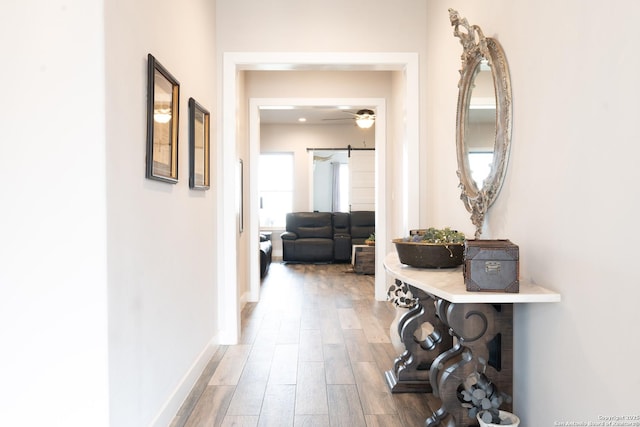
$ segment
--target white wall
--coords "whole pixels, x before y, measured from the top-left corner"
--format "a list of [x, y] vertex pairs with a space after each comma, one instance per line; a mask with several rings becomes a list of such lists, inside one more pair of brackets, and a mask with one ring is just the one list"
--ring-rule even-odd
[[[212, 189], [206, 192], [190, 190], [188, 186], [188, 98], [193, 97], [212, 113], [212, 153], [216, 152], [216, 119], [214, 36], [214, 3], [207, 0], [180, 2], [171, 0], [149, 1], [109, 0], [106, 5], [107, 178], [110, 395], [111, 422], [113, 426], [167, 425], [211, 354], [217, 329], [215, 272], [216, 212], [216, 157], [212, 156]], [[179, 153], [179, 182], [175, 185], [144, 179], [145, 166], [147, 53], [151, 53], [180, 81]]]
[[10, 426], [108, 426], [106, 225], [105, 158], [103, 2], [99, 0], [79, 2], [49, 0], [4, 2], [0, 3], [0, 39], [2, 43], [2, 65], [0, 75], [4, 87], [0, 113], [2, 129], [0, 167], [0, 338], [0, 424]]
[[310, 169], [309, 156], [307, 148], [346, 148], [349, 144], [355, 147], [362, 147], [362, 139], [365, 134], [369, 141], [366, 146], [370, 148], [375, 147], [373, 140], [373, 129], [362, 130], [352, 125], [325, 126], [321, 125], [273, 125], [261, 125], [261, 152], [290, 152], [294, 153], [295, 174], [294, 179], [294, 211], [308, 211], [313, 210], [309, 196], [309, 190], [314, 172]]
[[218, 21], [217, 26], [219, 53], [226, 51], [306, 52], [311, 51], [340, 52], [404, 52], [421, 51], [424, 44], [426, 6], [422, 0], [404, 0], [401, 7], [395, 3], [382, 0], [371, 0], [364, 8], [362, 3], [327, 0], [321, 3], [303, 3], [293, 0], [271, 0], [257, 2], [253, 0], [216, 0]]
[[636, 2], [582, 2], [575, 0], [560, 2], [465, 1], [437, 0], [428, 3], [428, 90], [431, 95], [428, 109], [429, 170], [432, 178], [427, 193], [435, 202], [430, 209], [435, 221], [473, 231], [466, 211], [458, 198], [454, 141], [454, 129], [461, 46], [453, 36], [446, 8], [455, 8], [473, 24], [479, 24], [486, 35], [496, 37], [505, 49], [512, 76], [514, 124], [511, 157], [504, 188], [489, 215], [485, 238], [508, 238], [520, 246], [521, 276], [562, 293], [562, 303], [515, 307], [515, 408], [525, 426], [551, 426], [557, 421], [598, 422], [598, 417], [639, 413], [636, 391], [640, 383], [640, 373], [635, 367], [640, 344], [635, 326], [640, 292], [638, 274], [633, 262], [638, 234], [636, 210], [640, 204], [638, 157], [640, 134], [636, 119], [640, 110], [633, 95], [640, 91], [635, 30], [640, 8]]
[[[387, 236], [390, 240], [396, 237], [403, 236], [412, 226], [404, 222], [409, 201], [407, 196], [408, 190], [407, 186], [398, 183], [406, 182], [405, 176], [411, 175], [411, 179], [418, 180], [419, 184], [418, 188], [422, 190], [420, 194], [424, 191], [423, 187], [426, 179], [426, 168], [420, 168], [416, 171], [406, 167], [405, 149], [392, 149], [386, 151], [386, 159], [388, 171], [385, 180], [387, 191]], [[403, 73], [394, 73], [392, 80], [392, 97], [387, 109], [390, 119], [390, 126], [387, 133], [389, 145], [395, 147], [406, 147], [409, 141], [405, 138], [402, 124], [406, 122], [407, 115], [402, 103], [398, 102], [402, 97], [405, 84]], [[426, 163], [426, 150], [422, 149], [418, 154], [421, 164]], [[427, 211], [424, 203], [419, 202], [418, 207], [419, 214], [426, 215]], [[421, 77], [425, 75], [425, 70], [421, 67]], [[422, 117], [425, 109], [421, 108], [420, 117]], [[420, 131], [420, 136], [424, 137], [424, 132]], [[420, 147], [425, 147], [421, 142]], [[422, 218], [418, 214], [420, 222]]]

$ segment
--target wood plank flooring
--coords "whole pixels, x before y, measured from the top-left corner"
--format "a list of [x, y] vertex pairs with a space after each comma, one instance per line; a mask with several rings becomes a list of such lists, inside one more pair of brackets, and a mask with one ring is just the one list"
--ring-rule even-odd
[[428, 407], [426, 394], [391, 394], [384, 379], [384, 372], [392, 367], [396, 352], [389, 341], [389, 325], [395, 313], [391, 303], [374, 301], [374, 276], [354, 274], [350, 264], [309, 265], [297, 264], [284, 264], [274, 261], [262, 285], [260, 302], [245, 305], [242, 315], [242, 336], [239, 345], [220, 346], [170, 427], [231, 426], [277, 426], [420, 427], [431, 412]]

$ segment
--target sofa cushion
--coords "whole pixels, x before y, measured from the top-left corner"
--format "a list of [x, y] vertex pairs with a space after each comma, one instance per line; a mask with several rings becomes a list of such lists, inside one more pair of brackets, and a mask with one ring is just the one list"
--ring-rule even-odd
[[334, 212], [333, 215], [333, 219], [334, 235], [341, 234], [350, 234], [350, 217], [349, 213], [343, 212]]
[[327, 212], [298, 212], [296, 213], [288, 213], [286, 220], [286, 231], [296, 233], [299, 238], [320, 238], [333, 239], [332, 214]]
[[306, 238], [295, 241], [295, 250], [296, 260], [306, 262], [329, 262], [333, 260], [333, 240], [321, 238]]

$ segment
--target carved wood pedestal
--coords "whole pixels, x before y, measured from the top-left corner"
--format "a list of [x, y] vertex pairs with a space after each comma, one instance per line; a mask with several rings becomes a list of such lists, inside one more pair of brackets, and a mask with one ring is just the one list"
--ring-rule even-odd
[[[395, 360], [393, 370], [385, 372], [386, 380], [393, 393], [406, 392], [431, 392], [432, 388], [429, 379], [430, 368], [434, 360], [441, 354], [452, 347], [452, 336], [448, 333], [448, 328], [436, 315], [436, 308], [433, 297], [414, 287], [404, 284], [397, 279], [396, 286], [406, 286], [407, 291], [410, 291], [414, 298], [409, 311], [399, 321], [397, 331], [406, 350]], [[423, 332], [426, 324], [430, 333]]]
[[[396, 280], [396, 292], [399, 288], [405, 295], [410, 292], [409, 298], [403, 298], [403, 302], [410, 308], [398, 323], [398, 334], [406, 349], [395, 361], [393, 368], [384, 374], [392, 392], [431, 392], [441, 403], [425, 421], [425, 427], [444, 426], [477, 426], [477, 421], [468, 416], [468, 409], [463, 407], [459, 393], [469, 375], [477, 372], [484, 373], [500, 392], [513, 396], [513, 303], [550, 302], [560, 301], [560, 295], [544, 288], [520, 281], [520, 294], [466, 292], [461, 269], [435, 270], [415, 269], [399, 263], [397, 256], [394, 252], [385, 258], [385, 268]], [[500, 409], [512, 411], [512, 402], [506, 402]]]

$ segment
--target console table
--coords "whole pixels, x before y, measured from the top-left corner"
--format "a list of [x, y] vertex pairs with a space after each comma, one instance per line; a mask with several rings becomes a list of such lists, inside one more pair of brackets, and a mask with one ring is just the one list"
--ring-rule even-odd
[[[517, 303], [548, 303], [561, 301], [560, 294], [520, 279], [520, 293], [486, 292], [468, 292], [464, 283], [462, 267], [451, 269], [428, 269], [414, 268], [400, 263], [396, 252], [387, 255], [384, 261], [385, 270], [395, 279], [395, 294], [389, 297], [398, 300], [397, 293], [409, 296], [401, 299], [404, 313], [398, 322], [397, 332], [404, 350], [394, 363], [393, 368], [384, 374], [392, 392], [431, 392], [441, 404], [425, 422], [425, 426], [477, 425], [477, 421], [470, 418], [458, 397], [458, 393], [464, 382], [472, 373], [483, 372], [499, 390], [512, 397], [513, 356], [513, 305]], [[511, 401], [502, 408], [511, 412]]]

